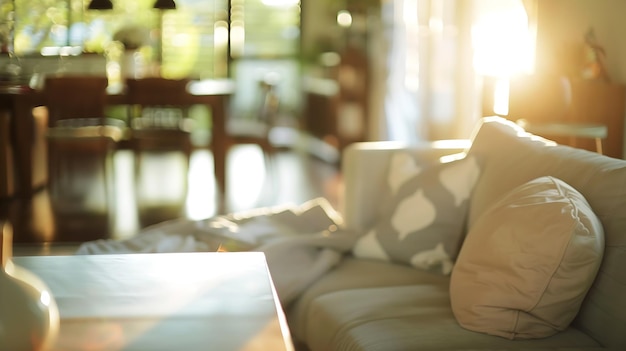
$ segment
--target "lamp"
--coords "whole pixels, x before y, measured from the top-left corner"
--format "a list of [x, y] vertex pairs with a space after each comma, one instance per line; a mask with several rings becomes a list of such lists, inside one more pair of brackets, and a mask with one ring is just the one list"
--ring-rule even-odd
[[90, 10], [112, 10], [113, 8], [113, 4], [111, 0], [91, 0], [91, 1], [88, 6], [89, 11]]
[[171, 10], [176, 9], [176, 4], [174, 0], [156, 0], [156, 1], [153, 6], [153, 8], [163, 10]]

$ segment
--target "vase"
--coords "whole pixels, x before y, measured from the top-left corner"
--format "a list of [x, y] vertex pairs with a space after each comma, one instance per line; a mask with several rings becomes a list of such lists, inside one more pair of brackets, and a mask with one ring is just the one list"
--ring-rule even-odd
[[16, 351], [46, 351], [54, 342], [59, 330], [59, 315], [56, 303], [47, 286], [35, 275], [31, 272], [14, 264], [12, 260], [12, 229], [10, 224], [0, 221], [1, 241], [0, 259], [1, 263], [0, 276], [0, 349]]

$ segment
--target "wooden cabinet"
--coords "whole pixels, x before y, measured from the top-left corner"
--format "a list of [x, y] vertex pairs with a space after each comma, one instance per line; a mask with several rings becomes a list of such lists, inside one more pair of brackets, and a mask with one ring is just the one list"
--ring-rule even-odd
[[[609, 156], [617, 158], [623, 158], [624, 138], [623, 132], [624, 128], [625, 109], [626, 87], [620, 84], [606, 83], [601, 81], [581, 80], [571, 80], [572, 94], [572, 101], [568, 120], [574, 123], [584, 123], [603, 124], [607, 126], [608, 132], [606, 139], [603, 142], [604, 153]], [[595, 150], [594, 141], [587, 139], [576, 139], [573, 146], [579, 147], [591, 150]]]
[[[624, 85], [597, 80], [573, 79], [555, 75], [528, 76], [518, 77], [509, 82], [509, 108], [506, 117], [512, 120], [525, 119], [532, 123], [598, 124], [606, 126], [608, 130], [607, 137], [602, 141], [604, 154], [617, 158], [623, 158], [624, 138], [624, 121], [626, 113], [626, 89]], [[588, 138], [567, 137], [551, 135], [540, 135], [559, 143], [589, 150], [596, 151], [596, 145], [595, 140]], [[493, 90], [496, 85], [491, 81], [487, 81], [483, 90], [483, 115], [493, 115]]]
[[350, 143], [366, 140], [368, 131], [368, 86], [368, 63], [364, 52], [357, 48], [348, 47], [341, 55], [341, 62], [332, 69], [332, 73], [325, 78], [313, 77], [306, 77], [304, 81], [304, 122], [307, 132], [331, 144], [341, 150]]
[[335, 80], [331, 79], [311, 77], [305, 77], [303, 81], [304, 107], [303, 117], [304, 129], [313, 136], [322, 140], [336, 147], [339, 147], [339, 140], [336, 125], [340, 97], [338, 84]]

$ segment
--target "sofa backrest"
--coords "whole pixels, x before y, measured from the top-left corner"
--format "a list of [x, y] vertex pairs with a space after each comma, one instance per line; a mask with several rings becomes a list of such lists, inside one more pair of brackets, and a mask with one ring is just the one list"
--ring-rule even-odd
[[540, 176], [551, 176], [561, 179], [575, 188], [585, 197], [602, 223], [605, 233], [605, 251], [598, 275], [587, 295], [574, 324], [607, 347], [626, 350], [626, 161], [603, 156], [593, 152], [556, 144], [547, 140], [529, 134], [512, 122], [498, 117], [487, 117], [482, 120], [474, 134], [472, 145], [468, 153], [474, 153], [483, 160], [484, 168], [471, 199], [468, 221], [470, 229], [479, 216], [493, 203], [506, 193], [516, 187]]

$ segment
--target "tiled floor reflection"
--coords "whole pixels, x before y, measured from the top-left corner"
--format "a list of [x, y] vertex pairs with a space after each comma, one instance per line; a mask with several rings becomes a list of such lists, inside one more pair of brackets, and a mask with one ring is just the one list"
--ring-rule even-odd
[[[135, 165], [132, 153], [126, 150], [117, 151], [114, 160], [114, 196], [110, 208], [110, 221], [108, 227], [105, 219], [85, 213], [72, 217], [61, 218], [52, 211], [52, 201], [45, 190], [28, 199], [17, 199], [0, 204], [1, 216], [10, 218], [15, 230], [15, 243], [38, 243], [38, 250], [44, 250], [51, 245], [56, 247], [101, 238], [125, 238], [135, 235], [145, 226], [163, 221], [182, 217], [196, 219], [211, 217], [217, 213], [218, 201], [213, 169], [213, 160], [210, 150], [200, 149], [193, 153], [187, 173], [177, 155], [164, 155], [142, 162], [141, 196], [136, 194], [138, 189], [134, 180]], [[325, 162], [303, 151], [293, 150], [277, 152], [268, 165], [260, 149], [252, 144], [233, 147], [228, 157], [227, 168], [228, 183], [227, 212], [235, 212], [263, 206], [280, 205], [290, 203], [297, 204], [322, 195], [336, 205], [340, 180], [336, 163]], [[188, 182], [188, 192], [180, 196], [186, 178]]]

